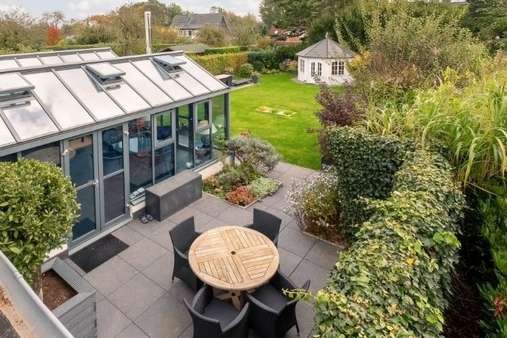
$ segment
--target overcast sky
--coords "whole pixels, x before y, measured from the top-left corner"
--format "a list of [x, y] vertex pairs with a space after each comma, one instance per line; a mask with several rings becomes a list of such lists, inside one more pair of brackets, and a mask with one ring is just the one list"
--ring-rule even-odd
[[[91, 14], [97, 14], [106, 13], [126, 3], [133, 2], [140, 2], [133, 0], [0, 0], [0, 10], [7, 10], [16, 7], [20, 7], [24, 9], [33, 16], [39, 16], [45, 12], [58, 10], [63, 12], [67, 18], [84, 18]], [[239, 14], [258, 14], [260, 0], [176, 0], [160, 0], [167, 4], [172, 2], [176, 2], [185, 10], [189, 10], [198, 13], [207, 13], [212, 6], [219, 6]]]

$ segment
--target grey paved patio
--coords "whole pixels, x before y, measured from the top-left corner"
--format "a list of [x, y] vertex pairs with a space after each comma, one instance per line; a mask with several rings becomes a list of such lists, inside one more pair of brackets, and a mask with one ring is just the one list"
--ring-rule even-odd
[[[155, 221], [146, 225], [133, 221], [113, 234], [131, 246], [129, 248], [84, 276], [97, 290], [98, 338], [121, 337], [165, 337], [192, 337], [192, 326], [191, 319], [183, 303], [183, 298], [192, 299], [193, 293], [180, 281], [171, 282], [173, 259], [172, 247], [168, 232], [177, 223], [191, 216], [195, 217], [197, 230], [201, 231], [224, 225], [244, 225], [252, 222], [252, 210], [232, 206], [210, 195], [205, 195], [203, 198], [161, 223]], [[315, 291], [323, 287], [329, 272], [336, 260], [336, 248], [301, 233], [294, 218], [287, 214], [286, 192], [292, 180], [304, 178], [313, 173], [310, 170], [282, 163], [271, 174], [285, 183], [283, 188], [276, 194], [253, 206], [267, 210], [279, 216], [283, 220], [279, 243], [281, 271], [287, 275], [298, 285], [302, 285], [307, 279], [311, 279], [311, 289]], [[309, 305], [300, 301], [297, 308], [298, 318], [302, 332], [300, 337], [306, 337], [310, 335], [313, 322], [313, 308]], [[296, 330], [292, 329], [286, 337], [297, 337]]]

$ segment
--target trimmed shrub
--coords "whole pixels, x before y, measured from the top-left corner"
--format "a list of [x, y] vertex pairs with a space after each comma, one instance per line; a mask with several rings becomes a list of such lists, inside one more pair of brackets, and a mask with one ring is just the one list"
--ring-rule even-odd
[[279, 70], [281, 65], [287, 60], [296, 60], [296, 53], [300, 51], [302, 47], [284, 46], [275, 47], [263, 50], [251, 52], [248, 55], [248, 62], [254, 65], [255, 71], [275, 70]]
[[[405, 155], [406, 160], [394, 177], [393, 192], [386, 200], [369, 201], [374, 212], [371, 218], [361, 226], [355, 241], [346, 251], [342, 252], [326, 288], [315, 295], [316, 311], [316, 335], [322, 337], [441, 337], [444, 322], [443, 312], [447, 305], [446, 296], [450, 290], [450, 280], [460, 244], [455, 235], [462, 217], [464, 199], [458, 187], [454, 184], [452, 170], [441, 158], [422, 151]], [[364, 147], [365, 153], [371, 148]], [[381, 175], [386, 170], [380, 170]], [[389, 179], [388, 186], [393, 180]]]
[[237, 188], [237, 189], [226, 194], [225, 197], [228, 202], [242, 206], [247, 206], [255, 201], [255, 197], [250, 191], [247, 186], [242, 186]]
[[241, 53], [219, 54], [206, 55], [202, 56], [196, 55], [190, 55], [193, 59], [210, 72], [215, 75], [226, 73], [227, 71], [231, 71], [236, 74], [239, 72], [241, 65], [248, 63], [248, 53], [243, 52]]
[[344, 206], [343, 221], [349, 225], [359, 224], [367, 219], [372, 214], [366, 206], [365, 198], [370, 199], [383, 199], [389, 196], [392, 190], [395, 174], [402, 164], [407, 149], [411, 149], [411, 146], [394, 137], [384, 137], [370, 134], [362, 129], [343, 127], [342, 128], [326, 129], [325, 138], [328, 142], [327, 149], [332, 156], [338, 176], [338, 187], [344, 199], [348, 201]]
[[0, 163], [0, 250], [5, 253], [27, 281], [37, 290], [40, 273], [40, 268], [47, 254], [65, 243], [79, 209], [76, 200], [76, 192], [70, 180], [54, 165], [31, 160], [23, 160], [12, 163]]
[[222, 54], [231, 54], [243, 52], [248, 51], [248, 47], [244, 46], [231, 46], [227, 47], [222, 47], [210, 48], [206, 49], [205, 54], [205, 55]]
[[241, 66], [239, 70], [238, 75], [238, 76], [242, 78], [250, 78], [254, 72], [254, 68], [251, 64], [247, 63], [246, 63], [242, 65]]
[[242, 135], [228, 141], [226, 145], [229, 152], [235, 158], [239, 159], [241, 163], [241, 166], [250, 168], [260, 176], [267, 174], [270, 171], [278, 164], [280, 157], [275, 148], [269, 143], [260, 139], [255, 138], [248, 135]]

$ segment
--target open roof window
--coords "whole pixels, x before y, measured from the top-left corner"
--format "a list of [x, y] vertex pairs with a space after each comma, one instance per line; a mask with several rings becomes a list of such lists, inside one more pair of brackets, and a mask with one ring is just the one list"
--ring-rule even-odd
[[35, 87], [27, 81], [21, 74], [17, 73], [8, 73], [6, 74], [0, 74], [0, 106], [2, 108], [24, 104], [32, 98], [32, 91]]
[[99, 82], [103, 85], [116, 85], [123, 81], [122, 76], [125, 75], [125, 72], [115, 67], [109, 63], [98, 63], [94, 64], [90, 64], [85, 67], [95, 78]]
[[152, 60], [161, 67], [168, 72], [172, 72], [181, 70], [181, 66], [186, 63], [186, 61], [178, 59], [173, 56], [169, 55], [158, 55], [160, 56], [155, 56]]

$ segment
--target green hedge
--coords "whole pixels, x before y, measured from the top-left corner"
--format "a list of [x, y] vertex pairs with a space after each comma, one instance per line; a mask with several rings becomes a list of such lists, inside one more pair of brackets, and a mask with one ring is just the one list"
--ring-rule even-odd
[[371, 134], [361, 129], [344, 127], [331, 129], [325, 132], [328, 143], [326, 147], [331, 154], [338, 173], [338, 184], [343, 197], [348, 201], [342, 219], [346, 223], [351, 225], [360, 223], [368, 219], [370, 213], [363, 198], [376, 199], [383, 199], [389, 196], [393, 188], [394, 176], [402, 164], [407, 150], [411, 150], [412, 146], [393, 137], [384, 137]]
[[287, 60], [296, 60], [296, 53], [300, 51], [302, 47], [300, 46], [278, 46], [264, 50], [254, 51], [250, 52], [248, 56], [248, 62], [254, 66], [255, 70], [261, 72], [265, 70], [279, 70], [280, 64]]
[[[463, 195], [453, 181], [453, 173], [449, 165], [441, 158], [423, 151], [409, 152], [394, 157], [406, 159], [394, 176], [394, 181], [389, 177], [395, 169], [385, 168], [380, 159], [366, 153], [372, 149], [370, 145], [364, 149], [364, 156], [355, 157], [358, 163], [348, 162], [362, 172], [361, 165], [369, 166], [371, 170], [386, 174], [386, 184], [380, 183], [384, 195], [392, 181], [394, 190], [386, 200], [370, 200], [368, 204], [374, 210], [371, 218], [362, 225], [350, 247], [341, 253], [335, 269], [331, 273], [328, 286], [316, 294], [316, 335], [323, 337], [441, 337], [444, 322], [443, 313], [446, 307], [446, 296], [449, 291], [453, 265], [457, 260], [460, 244], [456, 236], [464, 205]], [[391, 139], [381, 142], [380, 149], [388, 148], [377, 153], [381, 158], [400, 147], [391, 145]], [[351, 141], [355, 141], [357, 135], [352, 132]], [[365, 183], [360, 179], [359, 184]], [[397, 159], [394, 164], [399, 164]]]
[[230, 46], [226, 47], [222, 47], [210, 48], [206, 49], [205, 54], [207, 55], [220, 54], [224, 54], [239, 53], [248, 51], [248, 47], [246, 46]]
[[206, 55], [202, 56], [196, 55], [190, 55], [193, 59], [210, 72], [215, 75], [232, 72], [237, 75], [241, 66], [242, 65], [248, 62], [248, 52], [241, 52], [243, 53], [222, 54]]

